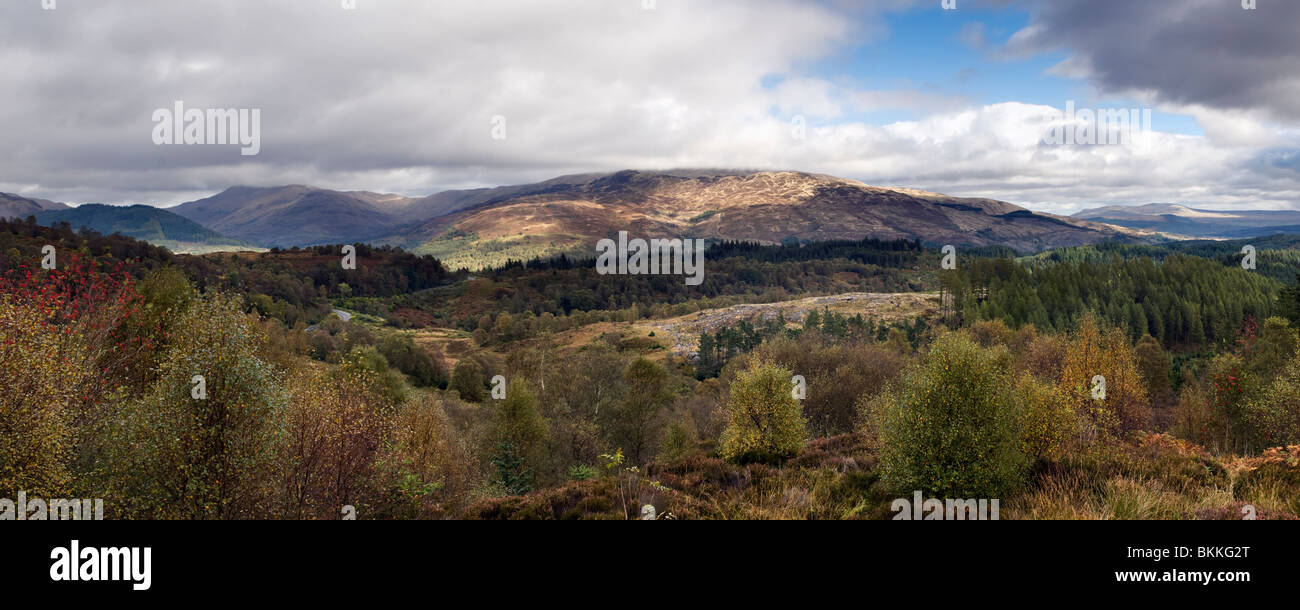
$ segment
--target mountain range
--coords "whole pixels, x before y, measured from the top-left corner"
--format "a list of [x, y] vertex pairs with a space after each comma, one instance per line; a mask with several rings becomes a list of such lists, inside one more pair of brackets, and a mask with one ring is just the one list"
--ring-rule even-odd
[[395, 245], [441, 258], [451, 266], [475, 268], [521, 259], [565, 253], [586, 254], [594, 240], [623, 231], [646, 237], [689, 237], [719, 240], [750, 240], [768, 243], [871, 237], [917, 239], [927, 243], [969, 246], [1006, 245], [1025, 252], [1108, 240], [1145, 241], [1143, 232], [1096, 222], [1029, 211], [1013, 204], [991, 199], [954, 197], [915, 189], [878, 187], [831, 176], [798, 172], [751, 172], [716, 170], [630, 171], [571, 175], [531, 184], [442, 192], [422, 198], [360, 191], [338, 191], [299, 185], [276, 187], [235, 186], [209, 198], [176, 205], [170, 211], [230, 237], [268, 248], [362, 241]]
[[1211, 211], [1174, 204], [1099, 207], [1064, 216], [1036, 212], [996, 199], [955, 197], [911, 188], [874, 186], [828, 175], [789, 171], [686, 170], [627, 171], [570, 175], [530, 184], [440, 192], [422, 198], [364, 191], [339, 191], [300, 185], [270, 187], [234, 186], [213, 196], [169, 207], [84, 205], [74, 208], [51, 201], [0, 194], [0, 217], [36, 215], [43, 224], [63, 221], [108, 233], [118, 232], [184, 251], [299, 246], [363, 242], [392, 245], [439, 258], [453, 268], [478, 268], [557, 254], [591, 255], [593, 241], [625, 231], [640, 237], [671, 237], [787, 243], [837, 239], [915, 239], [931, 245], [1008, 246], [1022, 252], [1108, 241], [1140, 243], [1180, 237], [1236, 238], [1276, 232], [1300, 232], [1300, 211]]
[[581, 253], [589, 249], [592, 239], [613, 236], [620, 230], [646, 237], [689, 237], [719, 240], [749, 240], [769, 243], [874, 237], [884, 239], [917, 239], [927, 243], [969, 246], [1006, 245], [1025, 252], [1108, 240], [1142, 241], [1141, 233], [1104, 224], [1038, 213], [998, 200], [954, 197], [915, 189], [878, 187], [831, 176], [798, 172], [649, 172], [627, 171], [553, 181], [463, 208], [396, 232], [386, 240], [412, 250], [436, 255], [454, 267], [495, 265], [509, 258], [522, 259], [571, 251]]
[[1084, 210], [1073, 214], [1072, 218], [1155, 232], [1174, 238], [1196, 237], [1229, 239], [1252, 237], [1274, 233], [1300, 233], [1300, 211], [1284, 210], [1254, 210], [1232, 211], [1198, 209], [1179, 204], [1165, 203], [1151, 203], [1137, 206], [1108, 206]]

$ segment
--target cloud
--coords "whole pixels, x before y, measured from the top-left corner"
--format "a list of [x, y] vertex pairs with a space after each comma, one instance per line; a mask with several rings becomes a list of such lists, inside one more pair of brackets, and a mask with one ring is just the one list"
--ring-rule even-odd
[[1063, 75], [1086, 78], [1105, 93], [1123, 94], [1133, 91], [1153, 92], [1163, 103], [1199, 106], [1220, 111], [1263, 113], [1271, 120], [1294, 124], [1300, 121], [1300, 36], [1296, 36], [1300, 15], [1300, 2], [1258, 2], [1256, 10], [1244, 10], [1236, 0], [1184, 0], [1177, 2], [1134, 2], [1130, 0], [1052, 0], [1032, 4], [1033, 20], [1028, 26], [1014, 34], [1001, 51], [1004, 57], [1019, 57], [1056, 49], [1071, 53], [1071, 58], [1056, 71]]
[[[799, 94], [763, 90], [765, 76], [792, 74], [797, 64], [816, 59], [852, 37], [855, 26], [828, 8], [782, 0], [662, 1], [649, 11], [638, 1], [519, 2], [359, 0], [357, 10], [343, 10], [337, 0], [315, 2], [106, 0], [62, 0], [55, 11], [41, 11], [38, 1], [0, 4], [0, 72], [6, 74], [6, 100], [0, 111], [0, 188], [33, 188], [65, 199], [164, 202], [178, 191], [208, 192], [239, 182], [275, 183], [299, 182], [422, 193], [441, 188], [546, 178], [558, 172], [668, 163], [682, 151], [766, 116], [772, 104]], [[152, 112], [177, 100], [196, 108], [261, 108], [263, 149], [257, 157], [239, 157], [236, 147], [159, 147], [150, 142]], [[492, 117], [507, 118], [507, 140], [491, 139]], [[809, 106], [805, 112], [828, 112], [827, 107]]]
[[[1056, 47], [1075, 48], [1067, 67], [1105, 87], [1134, 89], [1161, 107], [1194, 115], [1206, 129], [1206, 138], [1156, 133], [1132, 147], [1049, 148], [1038, 143], [1049, 107], [1012, 102], [985, 103], [935, 90], [858, 88], [866, 79], [833, 77], [817, 72], [816, 64], [885, 34], [880, 12], [918, 5], [909, 0], [877, 4], [783, 0], [660, 0], [648, 11], [639, 0], [493, 1], [358, 0], [356, 10], [343, 10], [335, 0], [186, 2], [166, 0], [60, 0], [55, 11], [41, 11], [38, 2], [13, 0], [0, 4], [0, 73], [6, 74], [6, 100], [0, 107], [0, 190], [66, 201], [169, 204], [209, 195], [234, 184], [274, 185], [296, 183], [421, 195], [445, 189], [543, 180], [560, 174], [631, 168], [727, 167], [807, 170], [885, 184], [991, 197], [1058, 211], [1104, 203], [1187, 201], [1202, 205], [1288, 205], [1300, 201], [1294, 156], [1300, 134], [1276, 126], [1293, 100], [1277, 99], [1278, 86], [1236, 78], [1223, 82], [1245, 88], [1232, 94], [1197, 95], [1213, 85], [1176, 87], [1178, 78], [1122, 77], [1104, 50], [1086, 40], [1121, 21], [1109, 3], [1070, 20], [1072, 0], [1048, 4], [998, 52], [1005, 56]], [[178, 100], [193, 108], [260, 108], [262, 119], [261, 153], [244, 158], [235, 146], [154, 146], [151, 113]], [[1141, 58], [1150, 69], [1181, 70], [1162, 48], [1189, 50], [1160, 20], [1189, 24], [1187, 14], [1129, 15], [1130, 20], [1151, 19], [1158, 42], [1115, 41], [1162, 57]], [[916, 119], [884, 125], [867, 122], [864, 114], [904, 110]], [[505, 117], [506, 140], [492, 139], [493, 117]], [[794, 114], [806, 117], [805, 138], [791, 127]], [[1228, 109], [1224, 100], [1236, 100], [1249, 110]], [[1226, 79], [1212, 67], [1203, 77]], [[1258, 53], [1240, 50], [1249, 65]]]

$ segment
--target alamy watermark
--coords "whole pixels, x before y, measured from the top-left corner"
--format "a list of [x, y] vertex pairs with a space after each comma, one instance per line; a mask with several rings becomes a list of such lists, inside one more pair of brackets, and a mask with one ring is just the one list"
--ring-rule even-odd
[[103, 499], [54, 499], [28, 498], [26, 492], [19, 490], [16, 501], [8, 498], [0, 498], [0, 520], [103, 520]]
[[1098, 108], [1077, 108], [1072, 100], [1066, 103], [1065, 110], [1052, 113], [1046, 119], [1050, 124], [1041, 138], [1041, 144], [1054, 146], [1065, 145], [1117, 145], [1126, 146], [1134, 143], [1136, 135], [1151, 133], [1151, 108]]
[[922, 491], [914, 491], [912, 499], [903, 498], [895, 499], [891, 505], [891, 509], [897, 513], [892, 520], [999, 520], [999, 499], [952, 499], [924, 498]]
[[159, 108], [153, 112], [152, 119], [155, 124], [152, 131], [153, 142], [157, 145], [219, 145], [236, 144], [241, 146], [240, 153], [245, 156], [257, 155], [260, 151], [261, 110], [256, 108], [228, 109], [211, 108], [205, 109], [192, 108], [186, 109], [183, 102], [178, 100], [172, 108]]
[[686, 275], [685, 285], [696, 286], [702, 284], [704, 273], [703, 265], [705, 244], [703, 239], [628, 239], [627, 231], [619, 231], [617, 241], [608, 238], [599, 240], [596, 246], [597, 253], [596, 270], [601, 275], [613, 274]]
[[50, 579], [55, 582], [66, 581], [129, 581], [135, 591], [148, 590], [151, 586], [151, 547], [80, 547], [80, 541], [73, 539], [67, 547], [55, 547], [50, 554], [50, 559], [54, 560], [49, 571]]

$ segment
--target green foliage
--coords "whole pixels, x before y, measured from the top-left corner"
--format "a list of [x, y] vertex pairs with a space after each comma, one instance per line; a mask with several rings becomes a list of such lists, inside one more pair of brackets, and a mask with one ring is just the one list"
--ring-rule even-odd
[[547, 443], [549, 434], [547, 424], [542, 416], [538, 399], [521, 378], [515, 378], [509, 384], [505, 399], [494, 401], [493, 422], [495, 438], [510, 445], [512, 454], [533, 470], [538, 470], [547, 464]]
[[0, 497], [15, 499], [17, 491], [25, 490], [35, 498], [65, 490], [71, 477], [68, 467], [74, 434], [73, 407], [77, 402], [76, 388], [89, 373], [70, 353], [77, 348], [76, 337], [68, 337], [62, 328], [48, 323], [37, 308], [16, 303], [9, 295], [0, 295], [0, 391]]
[[595, 479], [599, 477], [599, 472], [593, 467], [581, 464], [572, 466], [569, 468], [567, 473], [569, 480], [577, 481], [590, 480]]
[[1292, 358], [1276, 378], [1267, 383], [1258, 392], [1241, 400], [1239, 405], [1241, 422], [1233, 428], [1240, 430], [1247, 451], [1259, 452], [1267, 448], [1300, 443], [1300, 358]]
[[1287, 320], [1275, 317], [1267, 319], [1261, 330], [1248, 321], [1234, 351], [1220, 354], [1210, 360], [1200, 378], [1184, 387], [1178, 403], [1175, 429], [1184, 437], [1217, 450], [1256, 454], [1270, 447], [1300, 441], [1300, 371], [1297, 367], [1297, 333]]
[[1001, 364], [1005, 358], [995, 350], [983, 349], [961, 334], [947, 334], [937, 339], [922, 363], [905, 373], [897, 385], [884, 397], [883, 421], [881, 427], [883, 478], [889, 488], [902, 495], [918, 490], [940, 498], [1004, 498], [1023, 484], [1028, 460], [1020, 445], [1022, 437], [1022, 411], [1005, 389], [1010, 385]]
[[1134, 353], [1138, 361], [1138, 367], [1150, 396], [1155, 396], [1169, 393], [1171, 389], [1170, 375], [1172, 367], [1172, 361], [1169, 355], [1155, 338], [1148, 334], [1144, 334], [1134, 347]]
[[668, 373], [663, 367], [645, 358], [636, 358], [625, 368], [622, 375], [627, 387], [623, 400], [616, 403], [602, 415], [603, 425], [609, 432], [612, 443], [626, 449], [628, 458], [635, 464], [640, 464], [652, 457], [656, 439], [660, 413], [672, 402], [673, 395], [667, 387]]
[[534, 474], [531, 468], [526, 467], [523, 458], [519, 456], [513, 444], [508, 441], [502, 440], [497, 443], [496, 450], [491, 459], [492, 464], [495, 470], [494, 481], [509, 495], [520, 495], [528, 493], [534, 489]]
[[472, 402], [480, 402], [484, 399], [486, 387], [483, 368], [473, 359], [462, 359], [454, 366], [449, 384], [449, 388], [457, 391], [462, 399]]
[[440, 360], [436, 360], [429, 351], [416, 345], [410, 336], [399, 333], [387, 333], [378, 345], [378, 350], [390, 364], [411, 377], [417, 387], [433, 387], [445, 385], [448, 381], [444, 365]]
[[383, 355], [373, 346], [355, 347], [349, 354], [346, 361], [351, 365], [372, 373], [385, 398], [395, 405], [405, 400], [410, 389], [401, 373], [393, 369]]
[[700, 442], [699, 435], [693, 420], [688, 412], [683, 412], [672, 420], [666, 429], [659, 453], [659, 458], [668, 460], [677, 459], [697, 451]]
[[1077, 259], [1063, 256], [1049, 264], [1042, 262], [1020, 265], [1009, 259], [976, 259], [943, 276], [944, 287], [960, 320], [1002, 319], [1015, 328], [1028, 322], [1041, 330], [1068, 330], [1074, 326], [1085, 311], [1096, 311], [1105, 322], [1123, 329], [1131, 342], [1148, 333], [1165, 344], [1190, 344], [1225, 343], [1234, 338], [1246, 317], [1263, 318], [1272, 310], [1280, 284], [1266, 277], [1206, 259], [1177, 255], [1156, 259], [1083, 256]]
[[[264, 338], [242, 311], [238, 299], [211, 293], [196, 301], [175, 324], [173, 332], [177, 339], [163, 352], [157, 380], [142, 397], [127, 402], [111, 423], [107, 446], [110, 493], [123, 514], [168, 518], [237, 518], [254, 516], [270, 500], [269, 482], [276, 456], [275, 446], [282, 434], [286, 398], [274, 369], [254, 356]], [[192, 378], [202, 374], [206, 384], [206, 398], [194, 398]]]
[[1015, 378], [1011, 391], [1013, 403], [1020, 408], [1020, 452], [1032, 460], [1059, 460], [1070, 452], [1079, 433], [1080, 423], [1067, 395], [1055, 384], [1037, 378], [1027, 373], [1023, 373]]
[[804, 333], [794, 338], [786, 337], [767, 342], [754, 353], [756, 357], [802, 373], [806, 381], [806, 396], [801, 405], [812, 436], [825, 437], [852, 432], [857, 422], [859, 403], [874, 398], [906, 365], [906, 358], [898, 352], [874, 343], [871, 339], [838, 342], [832, 336], [819, 333]]
[[1300, 336], [1288, 320], [1278, 317], [1269, 317], [1259, 330], [1258, 339], [1251, 355], [1251, 369], [1261, 376], [1270, 377], [1278, 373], [1295, 357], [1300, 340]]
[[729, 400], [727, 404], [728, 423], [722, 434], [719, 450], [721, 457], [734, 462], [756, 462], [779, 461], [796, 455], [804, 446], [806, 439], [806, 424], [799, 401], [792, 396], [791, 371], [771, 363], [757, 363], [749, 369], [740, 373], [731, 385]]

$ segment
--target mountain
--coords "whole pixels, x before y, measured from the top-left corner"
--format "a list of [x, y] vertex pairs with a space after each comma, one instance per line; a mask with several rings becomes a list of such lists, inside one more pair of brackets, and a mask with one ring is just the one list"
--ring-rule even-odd
[[917, 239], [927, 243], [967, 246], [1007, 245], [1023, 252], [1109, 240], [1146, 241], [1141, 232], [1090, 221], [1033, 212], [1003, 201], [956, 197], [914, 189], [877, 187], [831, 176], [796, 172], [758, 172], [719, 170], [628, 171], [571, 175], [531, 184], [441, 192], [422, 198], [358, 191], [337, 191], [300, 185], [276, 187], [237, 186], [205, 199], [180, 204], [168, 210], [228, 236], [266, 247], [302, 246], [363, 241], [396, 245], [441, 258], [451, 266], [475, 268], [560, 253], [591, 254], [594, 240], [626, 231], [641, 237], [684, 237], [769, 242], [862, 238]]
[[1147, 240], [1140, 232], [1089, 221], [1033, 212], [1006, 202], [989, 199], [955, 197], [913, 189], [877, 187], [831, 176], [796, 172], [719, 172], [703, 170], [648, 172], [629, 170], [615, 173], [562, 177], [548, 182], [472, 193], [461, 191], [432, 196], [447, 205], [445, 213], [380, 240], [437, 256], [454, 268], [492, 266], [508, 260], [562, 253], [591, 254], [594, 239], [612, 236], [622, 229], [641, 237], [689, 237], [722, 240], [749, 240], [770, 243], [793, 240], [860, 239], [864, 237], [917, 239], [927, 243], [972, 246], [1004, 245], [1025, 251], [1114, 240], [1135, 242]]
[[73, 228], [87, 227], [106, 235], [117, 233], [163, 246], [178, 252], [205, 252], [219, 250], [249, 249], [249, 244], [229, 238], [185, 218], [160, 208], [145, 205], [117, 206], [98, 204], [85, 204], [72, 208], [44, 211], [35, 215], [38, 223], [47, 226], [66, 221]]
[[534, 184], [446, 191], [421, 198], [410, 198], [397, 195], [359, 191], [344, 192], [299, 185], [276, 187], [237, 186], [205, 199], [184, 203], [169, 209], [173, 212], [228, 235], [267, 247], [302, 246], [372, 240], [395, 233], [423, 222], [468, 208], [486, 205], [512, 198], [549, 192], [574, 186], [598, 176], [593, 174], [561, 177]]
[[1106, 223], [1141, 230], [1153, 231], [1176, 237], [1231, 238], [1251, 237], [1273, 233], [1291, 233], [1300, 232], [1300, 211], [1285, 210], [1271, 211], [1233, 211], [1197, 209], [1178, 204], [1164, 203], [1151, 203], [1137, 206], [1107, 206], [1085, 210], [1072, 214], [1073, 218]]
[[411, 203], [402, 196], [364, 192], [343, 192], [298, 185], [278, 187], [232, 187], [212, 197], [184, 203], [167, 210], [226, 235], [262, 246], [301, 246], [371, 240], [391, 232], [403, 224], [401, 212]]
[[35, 215], [47, 210], [63, 210], [69, 208], [65, 204], [42, 199], [28, 198], [6, 193], [0, 193], [0, 218], [24, 218]]

